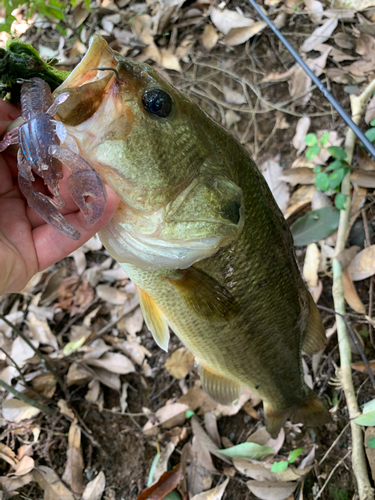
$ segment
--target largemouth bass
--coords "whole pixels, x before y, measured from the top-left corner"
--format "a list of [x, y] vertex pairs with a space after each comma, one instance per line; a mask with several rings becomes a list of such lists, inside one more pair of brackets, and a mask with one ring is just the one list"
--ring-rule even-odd
[[112, 50], [100, 36], [93, 36], [87, 55], [55, 93], [69, 92], [70, 96], [59, 108], [58, 115], [69, 133], [75, 137], [82, 155], [118, 193], [122, 202], [112, 221], [101, 231], [100, 237], [107, 250], [122, 266], [135, 284], [146, 323], [158, 345], [167, 351], [170, 328], [196, 357], [203, 388], [216, 401], [228, 405], [238, 400], [242, 386], [248, 386], [264, 400], [267, 430], [275, 437], [287, 418], [316, 426], [329, 421], [329, 415], [319, 398], [304, 384], [301, 351], [311, 354], [324, 348], [326, 339], [320, 316], [301, 276], [295, 258], [291, 233], [262, 175], [242, 146], [225, 130], [208, 117], [198, 106], [172, 86], [151, 67], [124, 58]]

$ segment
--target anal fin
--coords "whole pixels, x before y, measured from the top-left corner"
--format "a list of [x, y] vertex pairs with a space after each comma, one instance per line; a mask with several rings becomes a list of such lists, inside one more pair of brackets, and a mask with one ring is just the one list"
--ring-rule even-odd
[[239, 307], [231, 293], [216, 280], [201, 270], [191, 267], [180, 271], [180, 277], [177, 279], [168, 278], [182, 298], [189, 309], [199, 316], [213, 321], [226, 322], [239, 313]]
[[138, 287], [136, 286], [139, 301], [144, 318], [146, 324], [153, 336], [155, 341], [160, 348], [168, 352], [168, 345], [170, 336], [169, 331], [168, 324], [161, 310], [152, 298], [148, 294]]
[[327, 340], [325, 332], [319, 311], [310, 293], [308, 293], [308, 303], [310, 315], [309, 319], [308, 330], [303, 344], [302, 349], [306, 354], [311, 355], [324, 349], [327, 344]]
[[241, 388], [240, 384], [223, 376], [216, 373], [203, 365], [199, 365], [199, 373], [201, 380], [202, 386], [206, 393], [215, 401], [224, 405], [231, 405], [237, 402], [241, 393]]

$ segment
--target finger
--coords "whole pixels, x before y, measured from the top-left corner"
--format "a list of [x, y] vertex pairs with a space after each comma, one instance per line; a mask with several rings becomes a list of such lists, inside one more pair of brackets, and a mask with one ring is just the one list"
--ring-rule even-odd
[[67, 220], [81, 233], [81, 237], [77, 242], [65, 236], [47, 224], [37, 227], [33, 232], [35, 248], [38, 256], [39, 270], [41, 271], [58, 261], [62, 259], [81, 246], [87, 241], [109, 222], [117, 209], [119, 203], [119, 199], [115, 192], [107, 186], [107, 206], [105, 212], [99, 222], [94, 225], [88, 224], [81, 212], [72, 213], [66, 216]]
[[13, 105], [0, 99], [0, 134], [4, 133], [8, 125], [18, 117], [22, 114], [19, 106]]

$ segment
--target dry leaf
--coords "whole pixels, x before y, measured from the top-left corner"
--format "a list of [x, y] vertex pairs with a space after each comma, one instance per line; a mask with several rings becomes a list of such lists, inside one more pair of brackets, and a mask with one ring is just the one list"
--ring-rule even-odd
[[223, 41], [227, 46], [236, 46], [244, 43], [257, 34], [263, 30], [267, 25], [265, 22], [255, 22], [250, 26], [236, 28], [232, 28], [229, 32], [225, 37]]
[[102, 368], [114, 373], [121, 374], [127, 374], [136, 371], [133, 363], [125, 356], [119, 353], [106, 352], [101, 358], [97, 359], [87, 359], [86, 357], [81, 360], [88, 365], [97, 367]]
[[[10, 495], [4, 496], [4, 500], [11, 497], [14, 496], [14, 492], [19, 489], [28, 484], [34, 479], [32, 473], [21, 476], [16, 476], [10, 477], [0, 476], [0, 489], [1, 487], [0, 493], [4, 492]], [[1, 500], [3, 499], [0, 497]]]
[[219, 453], [219, 449], [204, 430], [200, 424], [197, 417], [193, 416], [191, 419], [191, 424], [193, 433], [196, 438], [210, 453], [219, 458], [226, 463], [231, 464], [231, 460], [223, 454]]
[[308, 286], [316, 287], [318, 284], [318, 271], [320, 263], [320, 252], [318, 247], [316, 243], [312, 243], [307, 246], [303, 270], [303, 276]]
[[15, 468], [16, 472], [15, 473], [16, 476], [22, 476], [29, 473], [35, 466], [35, 464], [34, 460], [30, 456], [24, 455]]
[[[81, 247], [70, 254], [69, 257], [73, 257], [76, 267], [78, 276], [79, 275], [81, 275], [87, 267], [87, 263], [85, 253]], [[85, 47], [85, 53], [87, 49]]]
[[297, 157], [301, 154], [307, 146], [304, 140], [308, 132], [311, 123], [311, 119], [307, 116], [299, 119], [297, 123], [296, 132], [292, 140], [293, 147], [297, 150]]
[[225, 492], [225, 490], [229, 482], [229, 478], [228, 478], [220, 485], [219, 485], [212, 489], [198, 494], [193, 496], [191, 500], [221, 500]]
[[320, 24], [321, 21], [323, 16], [323, 10], [324, 10], [323, 6], [321, 2], [317, 0], [305, 0], [304, 2], [305, 6], [305, 10], [307, 11], [310, 18], [312, 22], [316, 24]]
[[257, 481], [253, 480], [246, 483], [250, 491], [260, 499], [263, 500], [285, 500], [293, 493], [296, 488], [298, 484], [297, 482], [281, 482], [277, 483], [268, 481]]
[[91, 481], [87, 484], [84, 491], [82, 495], [82, 500], [100, 500], [104, 491], [106, 482], [104, 473], [101, 470], [98, 475]]
[[0, 458], [5, 461], [9, 464], [15, 469], [16, 467], [16, 456], [14, 452], [7, 446], [2, 443], [0, 443]]
[[187, 393], [179, 398], [178, 402], [188, 405], [193, 411], [197, 411], [199, 407], [199, 415], [209, 412], [213, 411], [217, 407], [217, 403], [214, 402], [201, 387], [195, 386], [189, 389]]
[[262, 446], [271, 446], [274, 450], [276, 455], [283, 445], [285, 440], [285, 432], [282, 427], [277, 438], [273, 439], [266, 429], [265, 427], [261, 427], [252, 434], [250, 436], [246, 441], [258, 444]]
[[52, 332], [47, 321], [45, 320], [38, 319], [35, 313], [29, 312], [27, 318], [27, 323], [30, 329], [33, 338], [40, 343], [43, 344], [53, 346], [54, 350], [58, 350], [59, 348], [57, 340], [55, 336]]
[[217, 425], [217, 419], [213, 412], [207, 412], [204, 416], [205, 429], [209, 436], [217, 446], [219, 448], [221, 443]]
[[104, 385], [112, 389], [119, 391], [121, 387], [120, 376], [116, 373], [111, 372], [103, 368], [97, 367], [93, 367], [92, 370], [97, 379]]
[[194, 367], [195, 359], [194, 355], [187, 349], [185, 347], [181, 347], [171, 354], [165, 363], [165, 367], [170, 374], [177, 379], [181, 379], [185, 378], [188, 374]]
[[76, 418], [73, 411], [70, 409], [67, 403], [64, 399], [60, 399], [57, 404], [61, 412], [62, 413], [67, 416], [72, 420], [76, 420]]
[[67, 375], [67, 386], [69, 387], [73, 385], [79, 385], [88, 383], [92, 378], [92, 375], [91, 375], [83, 368], [81, 364], [75, 363], [74, 363], [70, 365]]
[[44, 500], [75, 500], [71, 492], [64, 485], [59, 478], [51, 468], [44, 466], [38, 466], [38, 469], [34, 469], [32, 474], [34, 479], [44, 491]]
[[[13, 341], [10, 355], [20, 368], [26, 365], [28, 359], [34, 356], [34, 350], [18, 335], [14, 341]], [[36, 347], [40, 344], [35, 340], [31, 339], [31, 343]]]
[[125, 292], [113, 287], [106, 285], [97, 285], [96, 290], [98, 297], [102, 299], [103, 301], [108, 302], [113, 305], [122, 305], [128, 300], [128, 296]]
[[3, 401], [2, 406], [2, 415], [4, 419], [18, 423], [23, 420], [30, 419], [39, 414], [40, 410], [20, 400], [15, 398], [11, 398]]
[[301, 52], [308, 52], [314, 50], [316, 43], [324, 43], [331, 35], [336, 28], [338, 23], [337, 18], [327, 19], [324, 24], [315, 29], [313, 33], [305, 40], [301, 48]]
[[124, 318], [123, 322], [126, 330], [131, 336], [136, 336], [136, 332], [137, 334], [142, 328], [144, 320], [143, 317], [142, 313], [140, 308], [136, 308], [134, 312], [129, 316], [125, 318]]
[[254, 463], [250, 460], [242, 457], [236, 457], [232, 459], [234, 465], [239, 472], [255, 480], [260, 481], [283, 482], [297, 481], [304, 477], [311, 469], [311, 465], [301, 469], [290, 466], [286, 469], [284, 471], [275, 473], [271, 471], [271, 464], [260, 464]]
[[248, 387], [244, 386], [241, 393], [238, 403], [234, 405], [225, 405], [217, 404], [216, 408], [218, 412], [220, 412], [222, 416], [231, 416], [236, 415], [247, 401], [251, 400], [254, 407], [262, 401], [259, 396], [251, 391]]
[[347, 33], [340, 32], [334, 35], [334, 40], [337, 45], [341, 48], [352, 50], [355, 46], [355, 39], [354, 39]]
[[51, 399], [54, 394], [56, 390], [56, 380], [54, 376], [50, 373], [43, 373], [45, 374], [38, 375], [31, 380], [31, 384], [34, 390], [45, 397]]
[[365, 115], [365, 121], [368, 125], [375, 117], [375, 94], [371, 99], [367, 107]]
[[352, 309], [360, 314], [366, 314], [366, 310], [361, 300], [358, 295], [352, 280], [347, 270], [343, 270], [342, 275], [342, 282], [344, 290], [344, 297], [347, 303]]
[[371, 438], [374, 440], [375, 436], [375, 427], [370, 427], [370, 426], [366, 428], [365, 435], [364, 443], [365, 445], [365, 450], [368, 462], [370, 466], [372, 478], [375, 479], [375, 450], [374, 446], [370, 447], [368, 443]]
[[223, 91], [225, 99], [229, 104], [234, 104], [239, 105], [244, 104], [247, 102], [243, 92], [239, 92], [232, 89], [225, 85], [223, 87]]
[[236, 28], [241, 28], [250, 26], [254, 24], [254, 20], [246, 17], [238, 13], [238, 12], [227, 9], [221, 10], [215, 7], [211, 11], [210, 17], [213, 23], [217, 29], [225, 35], [229, 33], [231, 29]]
[[219, 36], [215, 29], [211, 24], [207, 24], [204, 29], [202, 37], [202, 44], [204, 48], [208, 51], [212, 50], [218, 42]]
[[138, 500], [161, 500], [165, 498], [167, 494], [174, 490], [180, 482], [182, 478], [182, 470], [179, 464], [174, 467], [172, 471], [164, 473], [161, 477], [158, 482], [145, 490], [139, 495]]
[[360, 252], [356, 255], [350, 263], [347, 269], [350, 276], [353, 281], [357, 281], [365, 279], [375, 274], [375, 245], [371, 245]]
[[81, 494], [83, 490], [83, 472], [84, 466], [81, 445], [81, 429], [73, 422], [70, 427], [69, 431], [67, 457], [67, 461], [64, 473], [62, 479], [68, 484], [69, 484], [73, 492], [77, 494]]
[[168, 470], [168, 462], [171, 455], [175, 449], [175, 445], [171, 442], [169, 442], [166, 446], [161, 449], [159, 458], [156, 465], [154, 473], [152, 479], [152, 483], [156, 483], [160, 478], [163, 474], [165, 472]]
[[281, 179], [283, 172], [279, 162], [279, 158], [278, 156], [273, 159], [269, 159], [260, 166], [260, 169], [279, 207], [282, 211], [286, 210], [289, 200], [289, 187], [286, 182]]
[[[351, 365], [353, 369], [362, 373], [368, 373], [367, 367], [366, 366], [363, 361], [359, 361], [361, 362], [353, 363]], [[375, 373], [375, 360], [369, 360], [368, 363], [372, 372]]]

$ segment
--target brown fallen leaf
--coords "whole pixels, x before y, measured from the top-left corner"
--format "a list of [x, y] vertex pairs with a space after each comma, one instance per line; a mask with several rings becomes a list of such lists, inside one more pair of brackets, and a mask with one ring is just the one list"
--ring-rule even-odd
[[344, 290], [344, 297], [349, 306], [355, 311], [361, 314], [366, 314], [366, 309], [358, 295], [352, 280], [348, 271], [344, 270], [342, 273], [342, 282]]
[[195, 358], [193, 354], [183, 346], [172, 353], [168, 358], [165, 364], [165, 367], [170, 374], [174, 377], [178, 379], [182, 379], [186, 377], [190, 371], [194, 368]]
[[227, 478], [223, 483], [210, 490], [206, 491], [203, 492], [193, 496], [191, 500], [221, 500], [225, 492], [227, 486], [229, 482], [229, 478]]
[[87, 484], [84, 491], [82, 495], [82, 500], [100, 500], [104, 491], [106, 482], [104, 473], [101, 470], [98, 475], [91, 481]]
[[311, 35], [304, 42], [300, 50], [303, 52], [308, 52], [314, 50], [316, 44], [325, 42], [331, 36], [333, 32], [336, 28], [338, 24], [338, 21], [335, 17], [324, 22], [324, 24], [315, 29]]
[[96, 367], [102, 368], [113, 373], [122, 374], [126, 374], [131, 373], [136, 371], [133, 363], [125, 356], [119, 353], [106, 352], [99, 359], [83, 358], [85, 364]]
[[15, 453], [7, 446], [2, 443], [0, 443], [0, 458], [5, 461], [15, 469], [16, 468], [17, 460]]
[[212, 24], [207, 24], [204, 29], [202, 36], [202, 44], [204, 48], [208, 51], [211, 51], [216, 45], [219, 39], [219, 35], [215, 29]]
[[77, 424], [73, 422], [70, 427], [69, 432], [68, 440], [67, 461], [64, 473], [62, 477], [63, 481], [70, 485], [73, 492], [80, 495], [83, 490], [83, 471], [84, 467], [81, 443], [81, 431]]
[[8, 477], [4, 476], [0, 477], [0, 493], [3, 492], [5, 493], [4, 498], [10, 498], [15, 495], [15, 492], [19, 489], [33, 481], [33, 474], [29, 473], [18, 477], [19, 476]]
[[[364, 361], [359, 361], [361, 362], [352, 363], [352, 365], [351, 365], [353, 369], [362, 373], [367, 373], [367, 368], [363, 362]], [[375, 372], [375, 360], [370, 360], [368, 362], [371, 370], [374, 374]]]
[[11, 398], [3, 401], [2, 406], [2, 415], [4, 419], [18, 423], [24, 420], [29, 419], [39, 414], [40, 410], [20, 400], [15, 398]]
[[293, 147], [297, 150], [297, 157], [301, 154], [307, 146], [304, 140], [308, 132], [311, 122], [311, 118], [306, 116], [299, 119], [296, 128], [296, 132], [292, 140]]
[[305, 467], [307, 468], [300, 469], [290, 466], [286, 469], [284, 471], [275, 473], [271, 471], [271, 464], [260, 464], [254, 463], [250, 460], [242, 457], [233, 457], [233, 463], [236, 469], [241, 473], [255, 480], [260, 481], [283, 482], [298, 481], [304, 477], [312, 468], [312, 465]]
[[324, 10], [323, 6], [321, 2], [317, 0], [305, 0], [304, 5], [305, 3], [305, 10], [307, 11], [310, 18], [312, 22], [316, 24], [320, 24], [321, 21], [323, 16], [323, 10]]
[[182, 478], [182, 470], [179, 463], [169, 472], [165, 472], [160, 478], [158, 482], [145, 490], [138, 496], [138, 500], [162, 500], [165, 496], [176, 488], [180, 482]]
[[155, 413], [155, 417], [156, 423], [152, 423], [151, 421], [147, 422], [143, 428], [143, 432], [147, 435], [152, 435], [158, 432], [158, 427], [160, 426], [166, 429], [169, 429], [181, 425], [185, 422], [186, 418], [186, 412], [192, 408], [187, 405], [180, 403], [168, 403], [159, 409]]
[[368, 125], [375, 117], [375, 94], [371, 99], [367, 106], [365, 116], [365, 121]]
[[211, 19], [216, 28], [220, 31], [225, 35], [229, 33], [231, 29], [236, 28], [248, 27], [254, 24], [254, 20], [246, 17], [240, 14], [236, 11], [231, 10], [227, 9], [222, 10], [215, 7], [213, 7], [210, 14]]
[[32, 473], [34, 479], [44, 491], [44, 500], [75, 500], [72, 494], [62, 482], [54, 471], [50, 468], [46, 466], [38, 466], [38, 469], [34, 469]]
[[303, 276], [308, 286], [316, 287], [318, 284], [318, 273], [321, 257], [319, 249], [316, 243], [312, 243], [307, 246], [304, 263], [303, 270]]
[[30, 472], [34, 469], [35, 465], [34, 459], [29, 456], [25, 455], [24, 455], [20, 461], [18, 463], [15, 468], [15, 472], [14, 475], [17, 476], [22, 476], [29, 473]]
[[365, 279], [375, 274], [375, 245], [371, 245], [358, 253], [353, 259], [350, 263], [347, 269], [350, 276], [353, 281], [357, 281]]
[[228, 46], [236, 46], [244, 43], [257, 34], [263, 30], [267, 25], [265, 22], [255, 22], [250, 26], [236, 28], [232, 28], [223, 40], [224, 44]]
[[285, 432], [282, 427], [278, 435], [274, 440], [268, 432], [265, 427], [261, 427], [252, 434], [250, 436], [245, 442], [250, 442], [258, 444], [262, 446], [271, 446], [274, 450], [274, 454], [276, 455], [283, 445], [285, 440]]
[[219, 449], [216, 445], [204, 430], [200, 424], [197, 417], [193, 416], [191, 419], [192, 430], [194, 435], [200, 443], [203, 446], [212, 454], [228, 464], [231, 464], [231, 460], [224, 455], [219, 453]]
[[375, 479], [375, 448], [369, 446], [369, 441], [372, 437], [373, 441], [375, 438], [375, 427], [370, 426], [366, 428], [364, 442], [365, 446], [365, 450], [368, 462], [370, 466], [372, 478]]
[[202, 388], [196, 385], [190, 388], [187, 393], [179, 398], [177, 402], [182, 403], [187, 405], [194, 411], [199, 410], [198, 414], [201, 415], [213, 411], [217, 407], [217, 403], [212, 400]]
[[278, 482], [278, 483], [267, 481], [257, 481], [253, 480], [246, 483], [250, 491], [260, 499], [263, 500], [285, 500], [293, 493], [296, 488], [298, 484], [297, 482]]
[[271, 158], [266, 161], [259, 167], [279, 207], [282, 211], [286, 210], [289, 200], [289, 187], [286, 182], [281, 179], [282, 174], [283, 170], [280, 165], [280, 160], [279, 156], [274, 157], [276, 158], [271, 159]]
[[98, 285], [96, 288], [96, 292], [99, 298], [100, 298], [106, 302], [108, 302], [113, 305], [123, 305], [126, 301], [128, 299], [128, 295], [123, 291], [116, 288], [105, 285]]

